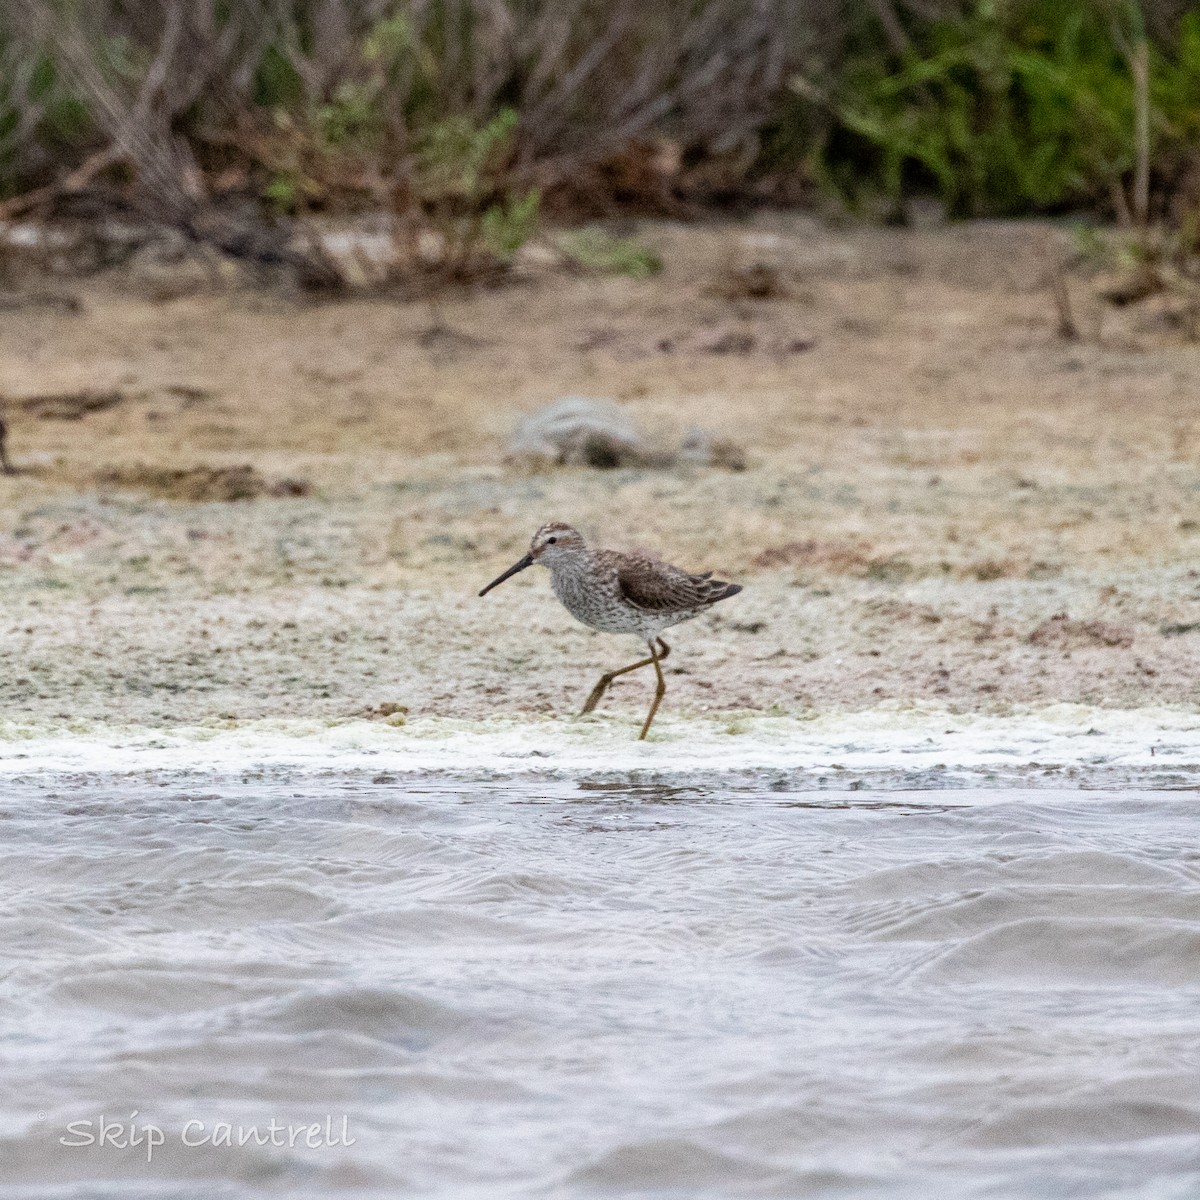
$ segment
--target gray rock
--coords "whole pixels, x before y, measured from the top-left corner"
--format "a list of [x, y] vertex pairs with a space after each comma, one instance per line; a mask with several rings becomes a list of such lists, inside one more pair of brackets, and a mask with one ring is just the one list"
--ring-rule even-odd
[[644, 464], [647, 459], [647, 447], [641, 434], [623, 411], [611, 401], [578, 396], [566, 396], [522, 419], [509, 442], [509, 458], [535, 464], [582, 465], [603, 468]]
[[699, 428], [693, 428], [685, 435], [678, 453], [649, 444], [624, 411], [612, 401], [578, 396], [565, 396], [521, 420], [508, 444], [508, 460], [522, 462], [534, 468], [556, 465], [587, 466], [602, 469], [631, 466], [667, 469], [682, 463], [739, 471], [746, 469], [746, 452], [736, 443]]

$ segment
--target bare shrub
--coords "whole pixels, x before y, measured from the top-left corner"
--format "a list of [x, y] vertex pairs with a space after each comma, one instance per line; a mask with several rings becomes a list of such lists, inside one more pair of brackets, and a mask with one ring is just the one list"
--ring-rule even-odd
[[81, 5], [55, 5], [42, 0], [11, 0], [9, 17], [14, 38], [34, 63], [43, 55], [57, 82], [71, 90], [85, 108], [91, 126], [81, 146], [102, 152], [107, 162], [125, 161], [136, 170], [140, 194], [173, 219], [192, 210], [206, 197], [190, 143], [177, 127], [181, 118], [202, 102], [221, 95], [227, 104], [247, 96], [271, 31], [265, 7], [250, 0], [226, 7], [213, 0], [134, 0], [130, 4], [107, 0]]
[[[544, 204], [592, 205], [592, 213], [633, 206], [680, 214], [696, 198], [743, 195], [758, 171], [800, 175], [817, 160], [834, 118], [828, 106], [804, 101], [798, 80], [835, 80], [842, 68], [877, 60], [888, 97], [898, 68], [912, 72], [934, 27], [952, 20], [970, 32], [981, 8], [971, 0], [877, 0], [855, 6], [828, 0], [243, 0], [3, 0], [0, 4], [0, 195], [28, 194], [0, 205], [0, 217], [81, 193], [105, 194], [228, 252], [281, 261], [300, 253], [309, 278], [337, 282], [337, 272], [314, 251], [283, 250], [289, 239], [260, 237], [265, 221], [354, 206], [393, 213], [396, 245], [415, 264], [423, 234], [436, 234], [438, 279], [501, 271], [534, 226]], [[1146, 210], [1152, 133], [1145, 37], [1165, 45], [1176, 36], [1183, 0], [1145, 0], [1127, 43], [1141, 96], [1131, 203], [1140, 215]], [[933, 82], [919, 71], [911, 105], [895, 116], [902, 134], [913, 116], [930, 115]], [[214, 205], [227, 214], [239, 200], [257, 234], [213, 216]], [[933, 162], [947, 121], [933, 120]], [[1071, 125], [1068, 146], [1085, 142]], [[867, 170], [841, 154], [846, 170]]]
[[[37, 62], [36, 46], [87, 107], [93, 148], [103, 144], [135, 167], [140, 185], [170, 212], [193, 206], [203, 193], [197, 146], [246, 145], [254, 129], [308, 126], [332, 152], [337, 166], [369, 189], [404, 185], [414, 174], [422, 140], [442, 121], [465, 118], [479, 129], [506, 107], [520, 115], [510, 168], [513, 187], [546, 189], [650, 136], [671, 138], [689, 151], [726, 154], [752, 149], [781, 87], [800, 23], [798, 0], [666, 0], [649, 6], [640, 0], [404, 0], [238, 0], [93, 0], [83, 5], [58, 5], [45, 0], [9, 0], [8, 41], [21, 44], [20, 62]], [[26, 107], [13, 137], [26, 143], [40, 116], [35, 105]]]

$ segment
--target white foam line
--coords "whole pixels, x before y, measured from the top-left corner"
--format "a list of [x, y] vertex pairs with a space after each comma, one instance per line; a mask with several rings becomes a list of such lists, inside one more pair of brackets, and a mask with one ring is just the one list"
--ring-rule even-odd
[[283, 768], [302, 771], [483, 772], [494, 774], [568, 774], [599, 771], [785, 770], [807, 772], [965, 772], [975, 775], [1053, 768], [1200, 773], [1200, 713], [1172, 709], [1110, 710], [1066, 705], [1005, 717], [962, 716], [930, 708], [882, 709], [814, 717], [745, 715], [664, 720], [649, 742], [635, 742], [633, 724], [621, 718], [467, 722], [425, 717], [398, 728], [363, 720], [327, 724], [271, 721], [160, 730], [137, 727], [74, 727], [70, 730], [40, 729], [0, 721], [0, 778], [44, 773], [83, 772], [239, 771]]

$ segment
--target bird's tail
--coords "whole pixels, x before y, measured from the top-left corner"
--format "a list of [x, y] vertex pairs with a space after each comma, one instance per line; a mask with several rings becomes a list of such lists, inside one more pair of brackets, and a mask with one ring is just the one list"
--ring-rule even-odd
[[710, 580], [707, 585], [708, 591], [705, 602], [712, 604], [731, 597], [743, 591], [743, 586], [719, 580]]

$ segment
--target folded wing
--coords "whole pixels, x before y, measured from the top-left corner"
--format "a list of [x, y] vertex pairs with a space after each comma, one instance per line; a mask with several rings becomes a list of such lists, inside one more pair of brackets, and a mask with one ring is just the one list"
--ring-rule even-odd
[[741, 586], [711, 578], [712, 572], [695, 575], [671, 564], [641, 554], [620, 554], [615, 562], [619, 591], [629, 603], [650, 612], [686, 611], [700, 609], [736, 594], [742, 590]]

